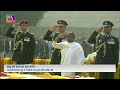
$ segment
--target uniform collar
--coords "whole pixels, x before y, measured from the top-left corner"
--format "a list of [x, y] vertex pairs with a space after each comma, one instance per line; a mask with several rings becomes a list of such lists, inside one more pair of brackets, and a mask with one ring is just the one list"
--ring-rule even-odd
[[21, 32], [25, 34], [29, 31], [28, 30], [24, 32], [22, 30]]
[[21, 32], [25, 34], [29, 31], [24, 32], [23, 31]]
[[109, 37], [110, 36], [112, 35], [110, 34], [105, 34], [105, 36]]

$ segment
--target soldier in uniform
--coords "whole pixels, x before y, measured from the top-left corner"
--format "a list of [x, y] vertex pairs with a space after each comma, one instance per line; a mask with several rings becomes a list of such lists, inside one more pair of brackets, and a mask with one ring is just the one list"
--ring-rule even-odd
[[[88, 43], [95, 44], [96, 48], [97, 55], [96, 58], [95, 63], [98, 64], [116, 64], [116, 67], [118, 67], [119, 55], [119, 39], [115, 36], [111, 35], [112, 27], [114, 26], [112, 22], [108, 21], [104, 21], [103, 23], [103, 27], [101, 27], [95, 31], [93, 33], [88, 40]], [[114, 79], [114, 72], [100, 72], [100, 74], [99, 78], [102, 79]]]
[[[57, 23], [59, 25], [55, 25], [49, 30], [48, 30], [44, 37], [44, 40], [51, 41], [52, 41], [58, 36], [61, 34], [66, 33], [66, 31], [65, 33], [66, 29], [67, 25], [68, 25], [66, 21], [62, 20], [58, 20]], [[53, 48], [52, 56], [51, 60], [51, 64], [60, 64], [61, 58], [61, 56], [60, 49], [57, 49]], [[65, 39], [63, 38], [62, 38], [58, 40], [58, 44], [60, 42], [63, 42], [61, 41]], [[53, 74], [57, 75], [61, 75], [60, 72], [56, 72]], [[56, 31], [58, 27], [58, 32], [56, 32]], [[54, 34], [52, 33], [55, 32]]]
[[[28, 20], [24, 20], [19, 23], [16, 23], [11, 26], [8, 30], [5, 35], [9, 37], [14, 39], [14, 52], [12, 58], [13, 62], [14, 61], [18, 64], [31, 64], [33, 62], [35, 47], [35, 41], [34, 34], [33, 34], [28, 31], [29, 25], [29, 24]], [[18, 27], [19, 26], [20, 26], [21, 30], [14, 33], [11, 33], [15, 30], [14, 29]]]

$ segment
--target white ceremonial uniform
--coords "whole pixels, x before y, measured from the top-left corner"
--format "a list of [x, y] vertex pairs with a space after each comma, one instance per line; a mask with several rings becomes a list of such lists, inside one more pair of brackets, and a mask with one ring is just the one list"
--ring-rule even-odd
[[[77, 64], [81, 64], [79, 65], [83, 64], [84, 58], [85, 60], [84, 52], [82, 46], [78, 43], [77, 42], [69, 43], [66, 41], [58, 43], [57, 42], [53, 42], [52, 45], [55, 49], [56, 48], [61, 49], [61, 64], [64, 65]], [[73, 76], [76, 74], [73, 72], [61, 72], [61, 75], [64, 76]]]

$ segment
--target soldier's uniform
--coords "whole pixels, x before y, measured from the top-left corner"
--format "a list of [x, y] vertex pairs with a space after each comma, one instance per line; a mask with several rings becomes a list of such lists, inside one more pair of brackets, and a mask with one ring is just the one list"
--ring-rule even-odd
[[[107, 35], [101, 34], [103, 33], [98, 34], [98, 32], [94, 31], [93, 33], [88, 40], [88, 43], [95, 44], [96, 48], [97, 55], [96, 58], [95, 63], [98, 64], [116, 64], [116, 68], [118, 66], [119, 56], [119, 39], [116, 37], [110, 34], [106, 36]], [[112, 72], [100, 72], [100, 79], [114, 79], [114, 73]], [[105, 21], [104, 20], [103, 25], [113, 26], [113, 24], [109, 21]]]
[[[17, 31], [17, 32], [13, 34], [12, 31], [13, 33], [14, 28], [10, 27], [6, 33], [5, 35], [11, 38], [14, 38], [14, 50], [12, 60], [16, 62], [18, 64], [31, 64], [33, 62], [35, 47], [35, 41], [34, 34], [31, 33], [27, 31], [28, 32], [24, 33], [21, 31]], [[21, 24], [28, 24], [28, 22], [24, 21], [22, 21]]]
[[[60, 64], [61, 58], [61, 54], [60, 49], [57, 49], [53, 48], [51, 62], [51, 64]], [[59, 32], [55, 32], [53, 35], [52, 32], [49, 30], [48, 30], [43, 39], [48, 41], [52, 41], [56, 39], [55, 38], [59, 35], [61, 34]], [[58, 22], [56, 23], [60, 24], [69, 25], [63, 20], [58, 20]], [[61, 43], [63, 39], [59, 39], [58, 44], [60, 41]], [[59, 71], [57, 74], [57, 72], [53, 74], [60, 75]]]

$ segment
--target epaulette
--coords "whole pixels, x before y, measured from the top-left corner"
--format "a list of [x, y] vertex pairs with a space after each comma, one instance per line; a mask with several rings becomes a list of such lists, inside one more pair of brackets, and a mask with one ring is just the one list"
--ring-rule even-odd
[[18, 31], [18, 33], [22, 33], [22, 31]]
[[30, 32], [27, 32], [31, 35], [34, 36], [34, 34]]
[[57, 35], [61, 34], [59, 32], [55, 32], [56, 36]]
[[23, 32], [19, 30], [18, 32], [22, 32], [21, 33]]
[[32, 34], [31, 32], [30, 34], [34, 36], [33, 32]]
[[32, 32], [31, 34], [34, 36], [34, 34]]
[[19, 31], [17, 31], [15, 32], [16, 36], [17, 34], [21, 34], [23, 32]]
[[54, 32], [57, 34], [59, 34], [59, 32]]
[[35, 35], [33, 33], [29, 32], [30, 37], [34, 37]]

